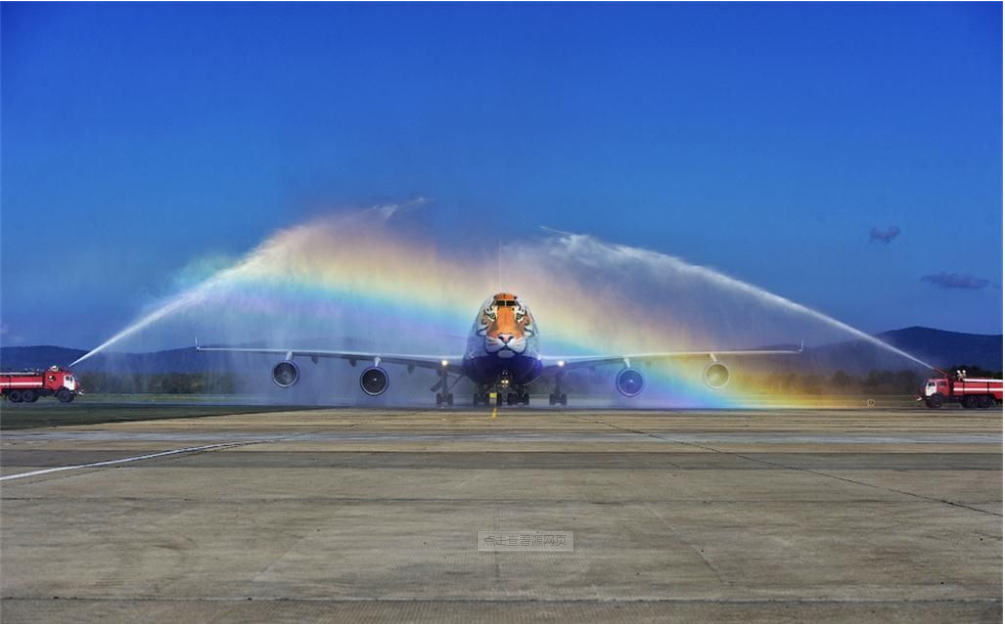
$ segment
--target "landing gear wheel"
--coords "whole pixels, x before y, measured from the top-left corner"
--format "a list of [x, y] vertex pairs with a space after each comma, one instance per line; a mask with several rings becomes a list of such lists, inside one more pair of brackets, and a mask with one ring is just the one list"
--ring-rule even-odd
[[33, 390], [26, 390], [22, 392], [22, 401], [26, 403], [32, 403], [36, 402], [38, 398], [38, 394]]
[[517, 396], [515, 393], [509, 393], [508, 395], [507, 393], [506, 401], [507, 405], [511, 406], [516, 404]]
[[522, 396], [522, 401], [523, 405], [528, 406], [530, 405], [530, 394], [525, 392]]
[[62, 403], [67, 403], [72, 402], [73, 398], [73, 394], [65, 388], [61, 388], [56, 394], [57, 399]]
[[498, 392], [496, 394], [496, 406], [501, 406], [503, 402], [503, 398], [502, 393]]
[[13, 403], [19, 403], [23, 400], [22, 396], [22, 392], [18, 390], [12, 390], [8, 395], [8, 400]]
[[927, 407], [934, 409], [942, 408], [941, 407], [943, 403], [942, 396], [939, 394], [934, 394], [926, 399], [926, 403]]

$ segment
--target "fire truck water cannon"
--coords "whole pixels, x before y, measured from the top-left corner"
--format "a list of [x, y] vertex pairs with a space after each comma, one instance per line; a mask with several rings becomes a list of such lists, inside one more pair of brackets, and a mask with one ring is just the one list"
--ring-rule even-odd
[[918, 397], [918, 401], [923, 400], [928, 408], [937, 409], [948, 403], [959, 403], [962, 407], [970, 409], [985, 409], [1002, 404], [1003, 396], [1003, 381], [999, 379], [975, 378], [968, 378], [965, 371], [961, 370], [954, 375], [938, 370], [944, 376], [927, 379]]
[[0, 396], [13, 403], [33, 403], [43, 396], [54, 396], [62, 403], [71, 403], [78, 394], [82, 394], [82, 387], [74, 374], [67, 369], [55, 365], [43, 371], [4, 372], [0, 373]]

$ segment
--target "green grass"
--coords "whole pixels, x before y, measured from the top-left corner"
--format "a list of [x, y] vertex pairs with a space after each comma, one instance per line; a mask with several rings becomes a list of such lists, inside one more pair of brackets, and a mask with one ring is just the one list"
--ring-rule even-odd
[[166, 419], [207, 417], [228, 415], [311, 409], [317, 408], [299, 406], [295, 407], [267, 405], [200, 405], [194, 402], [184, 405], [158, 403], [152, 400], [148, 402], [94, 401], [79, 398], [72, 404], [63, 404], [41, 400], [34, 404], [13, 404], [6, 402], [0, 403], [0, 430], [4, 431], [33, 428]]

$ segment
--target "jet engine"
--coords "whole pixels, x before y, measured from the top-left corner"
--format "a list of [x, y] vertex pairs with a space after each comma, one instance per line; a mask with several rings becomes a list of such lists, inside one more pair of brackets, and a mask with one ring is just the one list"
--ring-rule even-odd
[[292, 361], [284, 360], [277, 363], [272, 370], [272, 379], [280, 388], [288, 388], [296, 384], [299, 379], [299, 367]]
[[629, 368], [625, 368], [619, 372], [616, 378], [616, 389], [623, 395], [627, 397], [633, 397], [638, 395], [643, 389], [645, 381], [643, 375], [637, 369]]
[[708, 386], [714, 389], [718, 389], [722, 388], [728, 383], [730, 376], [728, 368], [720, 362], [712, 362], [705, 367], [703, 374], [703, 380]]
[[375, 366], [371, 366], [364, 370], [360, 377], [360, 386], [365, 393], [370, 396], [378, 396], [385, 392], [389, 384], [389, 379], [387, 373], [381, 368]]

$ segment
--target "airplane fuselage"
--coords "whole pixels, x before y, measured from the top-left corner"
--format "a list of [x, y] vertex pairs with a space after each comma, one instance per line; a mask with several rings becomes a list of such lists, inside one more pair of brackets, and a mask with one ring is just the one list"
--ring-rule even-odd
[[536, 323], [528, 308], [514, 295], [507, 293], [499, 293], [488, 299], [482, 306], [476, 318], [468, 339], [464, 360], [464, 373], [475, 383], [484, 387], [497, 385], [523, 387], [538, 378], [542, 371]]

